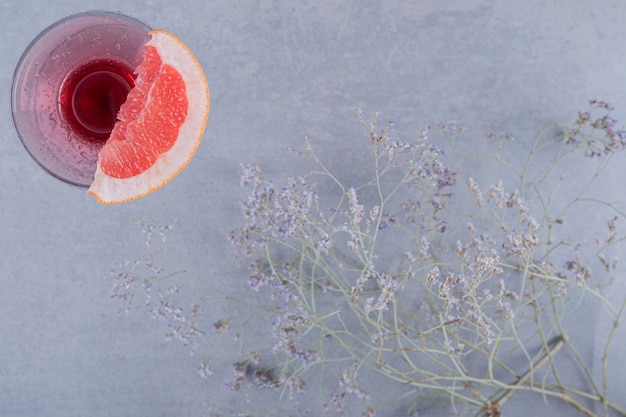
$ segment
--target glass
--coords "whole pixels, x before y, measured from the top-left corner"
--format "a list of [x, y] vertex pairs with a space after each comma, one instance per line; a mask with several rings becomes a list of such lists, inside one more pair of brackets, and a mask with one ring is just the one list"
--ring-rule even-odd
[[93, 181], [99, 151], [106, 141], [116, 120], [116, 114], [134, 84], [135, 76], [133, 70], [141, 63], [144, 46], [149, 39], [150, 27], [135, 19], [118, 13], [98, 11], [92, 11], [66, 17], [47, 28], [32, 41], [21, 57], [14, 72], [11, 93], [11, 107], [14, 124], [21, 141], [34, 160], [51, 175], [67, 183], [87, 189]]

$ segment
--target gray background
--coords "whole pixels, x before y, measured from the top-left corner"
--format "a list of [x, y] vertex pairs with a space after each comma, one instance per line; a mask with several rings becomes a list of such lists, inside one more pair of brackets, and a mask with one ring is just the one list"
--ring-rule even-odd
[[[102, 277], [120, 261], [140, 252], [142, 239], [140, 229], [130, 223], [137, 218], [163, 223], [177, 220], [174, 238], [177, 255], [189, 269], [229, 288], [245, 287], [243, 272], [237, 269], [225, 237], [239, 222], [239, 162], [254, 161], [270, 167], [270, 175], [297, 168], [298, 161], [288, 158], [286, 147], [300, 144], [305, 134], [319, 142], [330, 164], [344, 160], [347, 142], [363, 138], [351, 107], [360, 105], [368, 115], [378, 110], [398, 124], [400, 133], [415, 133], [423, 124], [455, 119], [477, 138], [487, 131], [509, 131], [521, 140], [536, 129], [539, 113], [549, 122], [570, 120], [589, 98], [602, 98], [616, 105], [618, 119], [626, 115], [626, 4], [619, 0], [526, 0], [522, 1], [454, 0], [230, 1], [55, 1], [49, 2], [0, 0], [0, 98], [0, 166], [1, 224], [0, 357], [0, 416], [201, 416], [211, 402], [227, 402], [236, 397], [221, 396], [219, 377], [229, 373], [230, 363], [215, 361], [215, 380], [201, 381], [195, 372], [198, 360], [177, 344], [163, 342], [163, 326], [140, 311], [123, 318], [115, 315], [119, 305], [109, 298], [112, 283]], [[184, 172], [165, 188], [144, 199], [123, 206], [103, 207], [82, 191], [48, 177], [27, 155], [13, 130], [8, 103], [11, 75], [22, 51], [41, 30], [63, 16], [91, 9], [118, 10], [176, 34], [195, 52], [208, 77], [212, 99], [208, 126], [198, 154]], [[615, 201], [621, 201], [622, 180], [618, 175], [611, 184]], [[520, 404], [510, 415], [525, 415], [532, 403]]]

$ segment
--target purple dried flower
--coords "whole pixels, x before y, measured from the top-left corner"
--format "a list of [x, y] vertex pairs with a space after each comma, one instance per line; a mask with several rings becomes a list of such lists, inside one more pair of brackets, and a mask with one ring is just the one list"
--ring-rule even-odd
[[370, 399], [370, 394], [364, 391], [358, 384], [356, 380], [358, 373], [358, 366], [354, 363], [349, 370], [343, 370], [341, 374], [340, 386], [345, 394], [355, 395], [357, 398], [362, 399], [369, 401]]
[[358, 204], [358, 201], [355, 189], [351, 187], [347, 190], [348, 204], [349, 205], [347, 214], [351, 219], [351, 223], [352, 227], [357, 228], [360, 224], [364, 214], [364, 209], [363, 205]]
[[214, 371], [210, 360], [205, 360], [207, 361], [204, 361], [199, 365], [197, 370], [199, 374], [202, 378], [207, 379], [212, 375], [213, 375]]

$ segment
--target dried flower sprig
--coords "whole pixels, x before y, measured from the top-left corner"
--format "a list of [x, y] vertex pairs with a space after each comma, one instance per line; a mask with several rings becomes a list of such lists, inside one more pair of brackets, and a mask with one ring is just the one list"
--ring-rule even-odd
[[[232, 232], [230, 242], [247, 255], [259, 253], [271, 272], [250, 282], [277, 287], [286, 300], [284, 312], [297, 311], [289, 320], [290, 336], [321, 329], [352, 364], [341, 373], [341, 385], [362, 399], [371, 398], [346, 381], [350, 369], [361, 368], [381, 373], [402, 385], [448, 396], [457, 407], [499, 410], [504, 403], [494, 400], [496, 393], [506, 388], [509, 395], [519, 389], [532, 389], [546, 396], [561, 396], [580, 409], [585, 408], [575, 399], [546, 384], [551, 377], [560, 382], [560, 375], [550, 355], [552, 375], [544, 374], [541, 385], [520, 380], [513, 367], [520, 364], [506, 359], [519, 354], [526, 358], [530, 376], [541, 366], [529, 349], [551, 352], [550, 339], [569, 340], [562, 324], [573, 289], [592, 292], [603, 304], [607, 303], [595, 283], [589, 284], [593, 270], [577, 249], [572, 260], [555, 267], [567, 242], [554, 240], [554, 227], [562, 223], [571, 205], [553, 215], [551, 204], [555, 191], [547, 189], [548, 177], [580, 148], [586, 157], [605, 158], [624, 148], [624, 133], [616, 129], [609, 104], [592, 100], [589, 112], [580, 113], [573, 126], [547, 140], [545, 130], [537, 135], [528, 160], [519, 168], [507, 161], [505, 165], [517, 174], [521, 188], [507, 190], [500, 179], [483, 190], [471, 176], [464, 180], [476, 205], [463, 213], [454, 199], [467, 203], [457, 183], [460, 174], [444, 165], [443, 151], [428, 138], [429, 130], [425, 128], [413, 143], [397, 139], [391, 122], [378, 131], [376, 121], [365, 122], [361, 113], [357, 113], [374, 150], [373, 179], [361, 186], [343, 186], [321, 161], [309, 140], [300, 154], [313, 158], [325, 174], [337, 182], [338, 204], [325, 210], [319, 207], [318, 190], [308, 181], [310, 175], [289, 179], [283, 187], [275, 187], [258, 166], [242, 182], [252, 187], [244, 209], [248, 224]], [[530, 159], [549, 145], [562, 144], [554, 163], [528, 188]], [[614, 215], [609, 222], [609, 232], [594, 255], [608, 273], [614, 269], [601, 252], [619, 240], [615, 225], [618, 217]], [[504, 164], [505, 145], [495, 145], [492, 159]], [[439, 125], [441, 134], [457, 135], [462, 131], [453, 124]], [[484, 375], [469, 373], [470, 357], [472, 366], [483, 365]], [[295, 352], [302, 340], [282, 339]], [[345, 300], [345, 305], [330, 301], [321, 292]], [[514, 383], [494, 376], [499, 372], [509, 373]], [[374, 201], [362, 201], [361, 195], [375, 195]], [[512, 135], [500, 135], [499, 142], [512, 140]], [[533, 208], [542, 210], [537, 218], [531, 214]], [[613, 307], [615, 321], [622, 314]], [[393, 263], [403, 257], [404, 264]], [[282, 273], [289, 265], [289, 275]], [[418, 313], [413, 306], [422, 305]], [[324, 310], [329, 304], [334, 311]], [[321, 362], [332, 360], [327, 355]]]
[[[400, 140], [391, 122], [378, 127], [378, 115], [367, 122], [359, 109], [357, 115], [369, 140], [373, 158], [361, 165], [371, 171], [371, 179], [354, 184], [344, 181], [323, 162], [309, 138], [296, 153], [315, 162], [319, 168], [276, 185], [258, 165], [243, 164], [241, 183], [250, 192], [241, 206], [246, 223], [229, 234], [229, 241], [248, 265], [248, 284], [259, 309], [269, 318], [268, 339], [259, 346], [241, 348], [242, 359], [233, 364], [234, 381], [227, 386], [237, 392], [253, 386], [269, 388], [296, 404], [315, 387], [322, 399], [320, 415], [356, 415], [347, 409], [361, 403], [362, 416], [385, 415], [384, 405], [403, 403], [413, 416], [425, 411], [426, 400], [437, 400], [455, 415], [500, 416], [512, 395], [521, 390], [560, 400], [587, 416], [626, 415], [625, 406], [609, 398], [607, 384], [609, 350], [626, 307], [626, 299], [616, 301], [606, 290], [619, 274], [617, 250], [625, 240], [619, 229], [624, 213], [613, 203], [608, 203], [588, 194], [614, 155], [625, 147], [626, 137], [611, 116], [612, 105], [592, 99], [589, 110], [580, 113], [572, 125], [552, 125], [537, 132], [525, 158], [507, 152], [514, 135], [488, 134], [476, 154], [457, 138], [464, 131], [454, 123], [438, 125], [439, 139], [431, 139], [432, 129], [424, 128], [413, 141]], [[581, 303], [595, 304], [602, 306], [613, 325], [602, 347], [602, 375], [598, 378], [579, 353], [566, 321]], [[607, 213], [606, 229], [598, 236], [584, 237], [576, 219], [578, 206], [595, 203], [598, 212]], [[149, 289], [153, 280], [129, 279], [137, 264], [119, 268], [115, 295], [125, 301], [131, 296], [128, 288]], [[574, 178], [567, 194], [562, 170], [570, 160], [583, 165], [581, 157], [590, 157], [590, 177]], [[498, 167], [499, 178], [485, 178], [470, 166], [474, 159]], [[565, 378], [565, 370], [577, 366], [586, 377], [587, 391]], [[215, 331], [222, 333], [233, 323], [233, 318], [215, 323]], [[208, 377], [213, 371], [210, 360], [199, 367], [202, 374]], [[320, 188], [317, 183], [329, 178], [331, 186]], [[552, 163], [545, 165], [546, 155], [553, 155]], [[168, 309], [175, 320], [179, 311]]]

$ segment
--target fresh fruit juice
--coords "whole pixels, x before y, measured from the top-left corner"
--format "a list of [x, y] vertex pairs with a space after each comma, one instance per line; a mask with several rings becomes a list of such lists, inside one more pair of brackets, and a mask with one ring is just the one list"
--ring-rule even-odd
[[134, 85], [135, 76], [132, 69], [122, 62], [115, 60], [95, 60], [86, 63], [71, 73], [63, 83], [60, 90], [59, 103], [62, 117], [75, 133], [86, 140], [106, 140], [109, 136], [117, 119], [117, 114], [121, 106], [126, 100], [128, 93]]
[[144, 46], [150, 38], [148, 26], [136, 20], [118, 13], [100, 12], [87, 12], [65, 18], [46, 29], [32, 41], [22, 56], [14, 73], [12, 89], [12, 110], [14, 123], [20, 139], [31, 156], [50, 174], [68, 183], [86, 188], [92, 183], [96, 169], [99, 151], [108, 137], [116, 120], [116, 114], [134, 83], [134, 69], [141, 63]]

